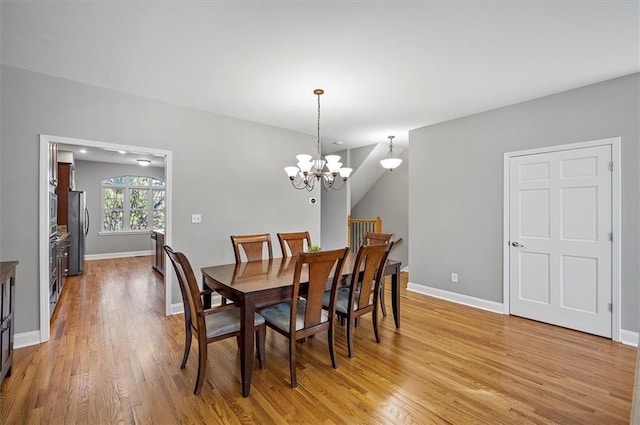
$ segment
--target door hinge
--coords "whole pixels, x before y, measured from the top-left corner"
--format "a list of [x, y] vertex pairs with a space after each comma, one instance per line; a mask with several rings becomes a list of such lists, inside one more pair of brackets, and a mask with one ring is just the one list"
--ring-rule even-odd
[[610, 171], [613, 171], [614, 167], [614, 165], [613, 161], [610, 161], [609, 165]]
[[612, 303], [608, 303], [608, 311], [611, 312], [613, 311], [613, 305]]
[[613, 241], [613, 234], [611, 231], [609, 234], [609, 240], [612, 241]]

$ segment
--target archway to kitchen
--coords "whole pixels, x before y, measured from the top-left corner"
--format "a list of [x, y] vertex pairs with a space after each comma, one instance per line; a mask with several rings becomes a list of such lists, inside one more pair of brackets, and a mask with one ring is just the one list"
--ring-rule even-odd
[[[172, 191], [172, 152], [170, 151], [146, 147], [134, 146], [48, 135], [40, 135], [40, 155], [39, 168], [40, 172], [39, 185], [39, 250], [40, 322], [40, 342], [48, 341], [50, 336], [49, 272], [49, 260], [50, 210], [51, 206], [49, 192], [49, 166], [53, 160], [50, 148], [51, 144], [58, 144], [87, 147], [109, 151], [126, 151], [157, 158], [164, 161], [165, 199], [166, 206], [165, 215], [165, 241], [166, 245], [171, 245]], [[172, 286], [170, 273], [164, 273], [165, 295], [165, 314], [171, 314], [171, 290]]]

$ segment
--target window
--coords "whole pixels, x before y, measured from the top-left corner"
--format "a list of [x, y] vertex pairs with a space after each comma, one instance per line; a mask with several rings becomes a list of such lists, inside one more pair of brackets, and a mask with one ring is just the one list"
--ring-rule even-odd
[[164, 228], [165, 218], [165, 185], [164, 181], [150, 177], [138, 176], [118, 176], [102, 180], [102, 218], [102, 230], [106, 232], [122, 232], [150, 230], [154, 228]]

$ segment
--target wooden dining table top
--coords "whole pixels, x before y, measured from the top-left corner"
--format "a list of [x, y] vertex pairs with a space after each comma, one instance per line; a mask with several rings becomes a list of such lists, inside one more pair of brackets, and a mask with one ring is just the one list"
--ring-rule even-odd
[[[250, 293], [264, 291], [285, 287], [292, 285], [297, 256], [294, 256], [236, 263], [205, 267], [201, 268], [202, 274], [240, 293]], [[351, 275], [355, 263], [356, 253], [350, 253], [344, 263], [342, 271], [342, 277], [347, 277]], [[300, 281], [305, 283], [308, 279], [308, 266], [304, 264], [301, 272]], [[389, 258], [385, 267], [396, 267], [400, 262]]]

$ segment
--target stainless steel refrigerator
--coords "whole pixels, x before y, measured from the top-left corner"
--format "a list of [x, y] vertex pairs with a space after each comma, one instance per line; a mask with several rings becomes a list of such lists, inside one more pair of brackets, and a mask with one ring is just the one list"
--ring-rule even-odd
[[85, 243], [85, 239], [89, 229], [89, 215], [86, 206], [86, 193], [83, 191], [68, 191], [68, 218], [67, 229], [70, 235], [69, 268], [68, 275], [79, 275], [83, 273], [84, 267]]

